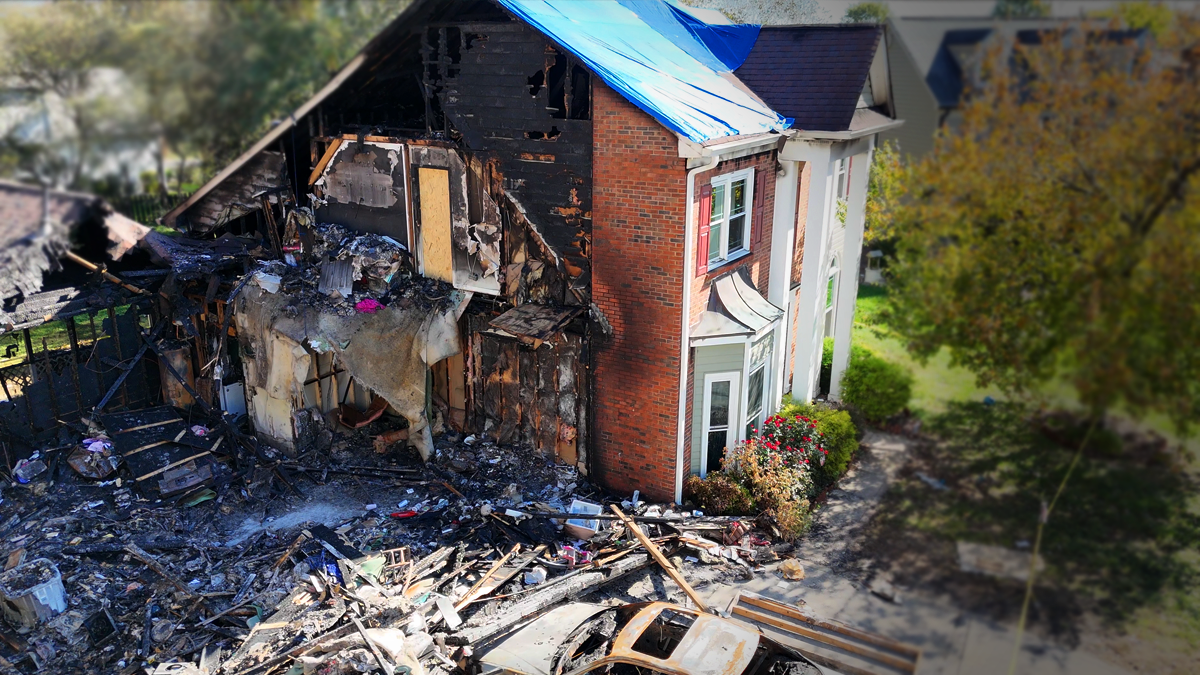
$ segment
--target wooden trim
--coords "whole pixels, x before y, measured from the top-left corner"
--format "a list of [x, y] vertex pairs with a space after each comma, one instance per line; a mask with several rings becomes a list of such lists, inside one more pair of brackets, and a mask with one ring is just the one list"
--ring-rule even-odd
[[140, 482], [144, 480], [191, 461], [209, 454], [208, 449], [199, 453], [168, 465], [152, 472], [139, 477], [135, 479], [135, 482]]
[[921, 651], [915, 647], [878, 635], [859, 630], [838, 622], [823, 621], [807, 615], [785, 604], [761, 596], [742, 593], [740, 599], [747, 604], [800, 620], [806, 623], [829, 630], [916, 658], [920, 656]]
[[340, 148], [342, 144], [342, 139], [335, 139], [330, 144], [321, 158], [314, 167], [310, 175], [308, 182], [309, 186], [313, 185], [319, 178], [321, 174]]
[[113, 435], [121, 434], [174, 423], [178, 422], [182, 423], [183, 419], [177, 418], [176, 419], [168, 420], [154, 423], [146, 424], [117, 431]]

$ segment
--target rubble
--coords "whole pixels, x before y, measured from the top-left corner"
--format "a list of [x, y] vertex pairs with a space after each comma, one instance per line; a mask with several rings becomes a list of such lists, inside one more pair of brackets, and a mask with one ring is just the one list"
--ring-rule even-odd
[[[161, 407], [102, 416], [88, 435], [41, 458], [47, 468], [23, 484], [13, 478], [4, 493], [9, 517], [0, 527], [8, 546], [9, 575], [53, 561], [63, 590], [62, 604], [29, 620], [8, 616], [0, 654], [20, 672], [153, 673], [263, 673], [285, 666], [308, 672], [373, 672], [448, 673], [471, 661], [470, 652], [507, 629], [573, 598], [590, 596], [612, 603], [624, 595], [617, 580], [650, 574], [678, 572], [666, 558], [703, 540], [732, 550], [737, 561], [715, 555], [708, 573], [732, 574], [743, 565], [754, 566], [762, 536], [727, 518], [697, 518], [678, 505], [643, 505], [628, 514], [602, 513], [612, 501], [571, 467], [521, 448], [447, 432], [435, 440], [436, 454], [428, 465], [399, 438], [377, 454], [375, 439], [394, 436], [395, 417], [383, 416], [356, 429], [335, 423], [328, 451], [312, 449], [292, 459], [264, 447], [255, 461], [211, 447], [232, 431], [200, 414]], [[175, 494], [150, 480], [139, 480], [136, 458], [153, 452], [186, 453], [205, 452], [212, 474]], [[85, 475], [65, 459], [81, 452], [124, 460], [105, 480]], [[0, 587], [10, 597], [29, 585], [4, 575]], [[581, 514], [587, 516], [586, 540], [565, 521]], [[723, 532], [742, 533], [732, 547], [719, 543]]]

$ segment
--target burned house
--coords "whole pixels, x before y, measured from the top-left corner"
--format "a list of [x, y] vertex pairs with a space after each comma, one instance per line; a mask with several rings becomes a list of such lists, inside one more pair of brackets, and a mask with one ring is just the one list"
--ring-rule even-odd
[[123, 380], [114, 393], [117, 404], [141, 405], [157, 397], [157, 387], [151, 381], [158, 375], [133, 358], [139, 347], [137, 334], [153, 305], [148, 293], [105, 270], [123, 275], [147, 265], [146, 255], [134, 249], [150, 230], [112, 210], [112, 206], [93, 195], [0, 180], [0, 375], [0, 433], [6, 446], [36, 447], [54, 438], [60, 424], [87, 417], [119, 378]]
[[191, 362], [213, 404], [245, 408], [260, 440], [292, 453], [313, 441], [313, 416], [337, 416], [351, 426], [391, 410], [409, 420], [409, 441], [428, 459], [434, 431], [444, 426], [558, 458], [612, 489], [678, 500], [684, 476], [714, 469], [724, 448], [743, 439], [789, 391], [803, 399], [815, 395], [823, 336], [836, 337], [833, 397], [847, 359], [873, 135], [899, 124], [891, 118], [887, 56], [877, 26], [770, 28], [709, 24], [668, 3], [611, 1], [417, 0], [317, 93], [162, 220], [188, 239], [151, 238], [147, 246], [172, 268], [173, 295], [191, 303], [175, 313], [199, 316]]

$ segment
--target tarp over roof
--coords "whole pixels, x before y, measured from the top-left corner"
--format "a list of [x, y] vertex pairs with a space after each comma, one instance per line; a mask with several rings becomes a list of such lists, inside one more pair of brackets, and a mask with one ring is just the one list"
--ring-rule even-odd
[[[748, 52], [743, 42], [748, 32], [728, 31], [729, 26], [711, 27], [714, 31], [721, 29], [731, 38], [719, 49], [720, 39], [711, 30], [700, 37], [698, 27], [681, 24], [676, 32], [662, 13], [666, 12], [681, 22], [686, 15], [656, 1], [645, 5], [607, 0], [498, 0], [505, 7], [585, 62], [604, 82], [668, 128], [696, 143], [721, 137], [785, 130], [791, 123], [738, 86], [726, 63], [737, 61], [739, 53]], [[649, 19], [630, 9], [637, 6]], [[690, 17], [695, 24], [706, 25]]]

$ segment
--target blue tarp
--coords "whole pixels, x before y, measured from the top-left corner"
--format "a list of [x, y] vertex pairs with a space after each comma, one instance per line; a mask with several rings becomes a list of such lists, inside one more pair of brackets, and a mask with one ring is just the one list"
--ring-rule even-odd
[[753, 24], [713, 25], [707, 24], [674, 4], [657, 0], [617, 0], [620, 4], [636, 14], [639, 18], [701, 62], [718, 72], [730, 72], [742, 65], [755, 43], [761, 27]]
[[676, 23], [675, 29], [665, 19], [673, 8], [657, 0], [622, 2], [611, 0], [499, 0], [505, 7], [575, 55], [617, 92], [672, 130], [697, 143], [728, 136], [779, 131], [788, 128], [790, 122], [734, 84], [727, 62], [740, 62], [748, 51], [746, 29], [728, 31], [729, 40], [723, 43], [721, 30], [736, 27], [706, 25], [689, 16], [689, 24]]

